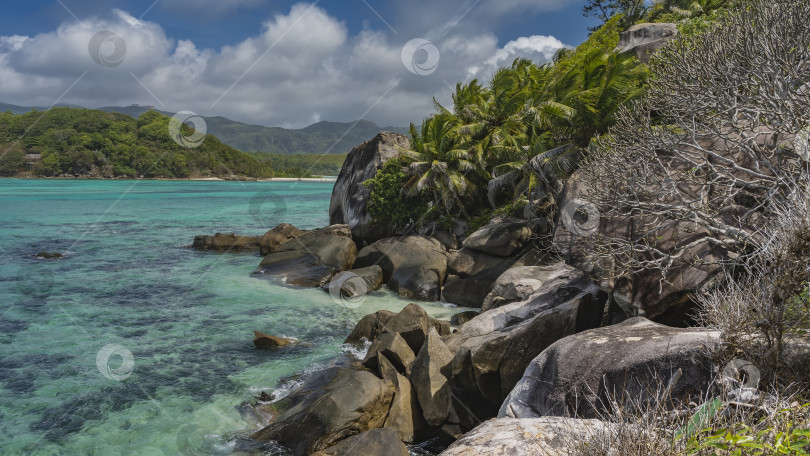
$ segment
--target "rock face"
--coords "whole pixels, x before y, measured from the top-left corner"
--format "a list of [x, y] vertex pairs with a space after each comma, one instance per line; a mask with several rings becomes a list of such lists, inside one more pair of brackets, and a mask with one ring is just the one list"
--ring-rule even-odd
[[355, 239], [361, 244], [368, 243], [381, 239], [395, 233], [385, 233], [382, 229], [372, 226], [370, 217], [367, 212], [366, 206], [370, 190], [361, 184], [365, 181], [373, 178], [386, 162], [398, 156], [402, 148], [406, 149], [410, 147], [410, 139], [405, 135], [389, 132], [382, 132], [374, 138], [354, 148], [348, 155], [336, 180], [331, 199], [329, 212], [330, 224], [345, 224], [349, 226]]
[[263, 257], [275, 251], [281, 244], [296, 238], [304, 234], [305, 232], [290, 224], [283, 223], [266, 232], [260, 239], [260, 253]]
[[58, 252], [52, 252], [52, 253], [45, 251], [41, 252], [40, 252], [35, 256], [38, 258], [50, 260], [55, 259], [60, 259], [64, 257], [64, 255]]
[[511, 223], [493, 223], [485, 226], [475, 231], [463, 241], [463, 246], [475, 250], [497, 256], [509, 256], [513, 254], [523, 246], [530, 238], [532, 231], [526, 223], [515, 222]]
[[295, 341], [291, 339], [283, 338], [272, 336], [262, 333], [258, 331], [254, 331], [254, 337], [253, 342], [256, 348], [263, 349], [271, 349], [281, 347], [295, 343]]
[[704, 330], [674, 328], [656, 324], [638, 316], [617, 325], [591, 330], [567, 337], [552, 345], [531, 362], [523, 377], [504, 402], [499, 412], [498, 417], [530, 418], [546, 416], [593, 418], [605, 413], [611, 399], [622, 403], [630, 399], [642, 407], [671, 385], [669, 396], [674, 406], [691, 398], [699, 400], [711, 386], [714, 373], [708, 349], [718, 341], [718, 333]]
[[383, 355], [379, 364], [379, 371], [381, 378], [392, 382], [396, 388], [395, 395], [384, 426], [396, 431], [401, 441], [409, 443], [420, 441], [427, 437], [428, 428], [422, 416], [422, 411], [412, 385], [408, 378], [400, 373], [396, 369]]
[[490, 293], [486, 297], [481, 308], [482, 312], [514, 302], [522, 301], [527, 298], [535, 291], [542, 286], [544, 282], [554, 275], [562, 265], [556, 264], [547, 266], [525, 266], [512, 268], [503, 273], [495, 282]]
[[191, 247], [198, 250], [231, 251], [259, 250], [260, 238], [251, 236], [241, 236], [231, 233], [229, 234], [217, 233], [213, 236], [204, 235], [196, 236]]
[[412, 365], [415, 359], [415, 355], [413, 351], [405, 340], [399, 333], [383, 333], [378, 336], [371, 345], [363, 362], [365, 366], [372, 370], [378, 370], [380, 358], [383, 355], [396, 369], [399, 373], [410, 373]]
[[313, 454], [315, 456], [409, 456], [408, 450], [398, 437], [397, 433], [390, 429], [383, 428], [379, 429], [373, 429], [358, 435], [350, 437], [327, 449]]
[[497, 456], [529, 455], [548, 456], [565, 456], [573, 454], [576, 446], [585, 443], [595, 435], [605, 431], [605, 423], [595, 420], [582, 420], [553, 417], [530, 419], [499, 419], [487, 421], [465, 435], [440, 454], [440, 456], [476, 456], [480, 455]]
[[254, 434], [252, 438], [261, 441], [273, 440], [291, 449], [296, 456], [308, 455], [327, 448], [346, 438], [383, 426], [394, 395], [394, 386], [390, 383], [380, 379], [370, 372], [335, 367], [321, 371], [285, 398], [275, 403], [263, 405], [273, 416], [269, 425]]
[[334, 225], [322, 229], [310, 231], [305, 234], [281, 244], [275, 251], [264, 258], [256, 272], [267, 275], [284, 278], [286, 283], [293, 285], [312, 287], [321, 286], [330, 280], [335, 272], [350, 269], [357, 254], [356, 246], [351, 238], [351, 233], [346, 225]]
[[617, 51], [622, 52], [634, 52], [640, 61], [644, 63], [648, 63], [651, 55], [677, 36], [678, 32], [676, 24], [670, 23], [643, 23], [632, 26], [625, 32], [621, 32]]
[[[561, 252], [566, 263], [588, 273], [604, 290], [612, 293], [615, 301], [629, 314], [639, 312], [651, 319], [656, 318], [676, 326], [690, 312], [691, 296], [711, 283], [721, 271], [720, 263], [728, 259], [727, 253], [711, 242], [707, 231], [675, 223], [670, 231], [661, 233], [656, 240], [655, 247], [664, 252], [672, 251], [676, 245], [694, 244], [684, 257], [696, 259], [682, 266], [673, 268], [662, 284], [660, 271], [646, 271], [634, 274], [631, 279], [610, 280], [612, 267], [608, 261], [594, 259], [579, 245], [583, 237], [578, 227], [591, 225], [591, 220], [582, 221], [572, 229], [562, 219], [558, 222], [553, 241], [557, 250]], [[588, 207], [588, 194], [594, 190], [583, 182], [582, 169], [573, 174], [566, 184], [559, 207]], [[599, 235], [619, 238], [632, 236], [633, 220], [606, 220], [597, 216], [593, 226]]]
[[391, 289], [407, 299], [434, 301], [439, 299], [442, 285], [445, 279], [447, 268], [447, 254], [441, 243], [434, 239], [424, 236], [410, 235], [399, 238], [395, 237], [383, 239], [363, 248], [357, 255], [355, 267], [366, 267], [374, 265], [378, 265], [382, 268], [384, 280]]
[[369, 267], [340, 272], [334, 275], [331, 281], [322, 287], [331, 293], [339, 293], [345, 297], [360, 297], [377, 290], [382, 286], [383, 280], [383, 275], [382, 270], [379, 266], [375, 265]]
[[444, 344], [435, 329], [431, 328], [426, 341], [413, 364], [411, 378], [415, 390], [426, 422], [431, 426], [441, 426], [448, 418], [452, 404], [451, 387], [450, 383], [453, 354]]
[[453, 384], [468, 396], [467, 403], [481, 416], [493, 416], [504, 399], [520, 379], [529, 363], [546, 348], [566, 336], [599, 326], [607, 296], [580, 271], [560, 263], [528, 299], [485, 312], [466, 323], [454, 337], [462, 342], [452, 362]]
[[423, 308], [415, 304], [409, 304], [398, 313], [383, 310], [367, 315], [360, 320], [352, 332], [343, 343], [360, 344], [363, 339], [374, 342], [382, 333], [397, 333], [403, 338], [415, 354], [419, 352], [431, 328], [435, 329], [441, 337], [451, 334], [449, 323], [429, 317]]

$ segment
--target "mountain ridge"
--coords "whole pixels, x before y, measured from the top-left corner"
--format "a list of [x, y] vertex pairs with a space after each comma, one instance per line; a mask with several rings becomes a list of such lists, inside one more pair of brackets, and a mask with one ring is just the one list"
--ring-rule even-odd
[[[346, 154], [355, 146], [375, 136], [381, 131], [391, 131], [407, 134], [408, 128], [391, 126], [381, 127], [373, 122], [363, 119], [350, 122], [321, 121], [299, 129], [290, 129], [249, 124], [237, 121], [221, 116], [201, 116], [205, 120], [209, 133], [217, 137], [225, 144], [246, 153], [263, 152], [270, 154]], [[66, 104], [61, 104], [56, 107], [92, 109], [123, 114], [136, 119], [145, 112], [154, 110], [164, 115], [173, 116], [173, 112], [159, 110], [151, 106], [134, 105], [126, 106], [107, 106], [92, 108]], [[10, 111], [15, 114], [23, 114], [35, 109], [43, 112], [49, 109], [45, 107], [27, 107], [0, 102], [0, 112]]]

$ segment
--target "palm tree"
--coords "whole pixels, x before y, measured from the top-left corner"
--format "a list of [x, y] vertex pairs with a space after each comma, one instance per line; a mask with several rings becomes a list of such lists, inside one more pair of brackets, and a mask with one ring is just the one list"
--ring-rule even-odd
[[452, 215], [456, 207], [466, 215], [466, 207], [469, 207], [470, 200], [464, 198], [471, 195], [475, 184], [466, 176], [476, 168], [468, 158], [467, 150], [458, 147], [456, 130], [458, 123], [456, 116], [447, 112], [441, 112], [425, 120], [419, 132], [412, 123], [410, 130], [412, 140], [411, 149], [402, 151], [403, 158], [409, 162], [409, 170], [412, 176], [405, 186], [409, 195], [423, 194], [429, 192], [433, 194], [433, 201], [442, 208], [445, 214]]

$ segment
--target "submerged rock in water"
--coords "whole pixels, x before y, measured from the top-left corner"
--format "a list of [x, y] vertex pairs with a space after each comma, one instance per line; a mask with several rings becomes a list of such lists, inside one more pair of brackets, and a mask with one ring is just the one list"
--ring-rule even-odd
[[39, 253], [35, 256], [38, 258], [47, 259], [60, 259], [64, 257], [64, 255], [58, 252], [53, 252], [51, 253], [44, 251]]
[[254, 337], [253, 342], [256, 348], [263, 349], [269, 349], [281, 347], [292, 344], [296, 343], [296, 341], [292, 339], [284, 338], [277, 337], [265, 334], [261, 332], [254, 330]]

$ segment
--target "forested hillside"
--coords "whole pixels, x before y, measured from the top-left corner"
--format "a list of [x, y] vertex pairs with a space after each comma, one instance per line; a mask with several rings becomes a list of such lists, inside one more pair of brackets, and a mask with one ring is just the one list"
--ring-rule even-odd
[[[9, 176], [28, 171], [37, 176], [69, 176], [103, 178], [121, 177], [174, 178], [224, 176], [273, 177], [273, 171], [270, 166], [221, 142], [211, 134], [196, 148], [183, 147], [171, 138], [169, 130], [170, 118], [154, 111], [145, 112], [136, 120], [128, 115], [78, 108], [54, 108], [44, 112], [33, 111], [18, 116], [10, 112], [0, 113], [0, 175]], [[183, 135], [192, 135], [192, 129], [184, 125]]]

